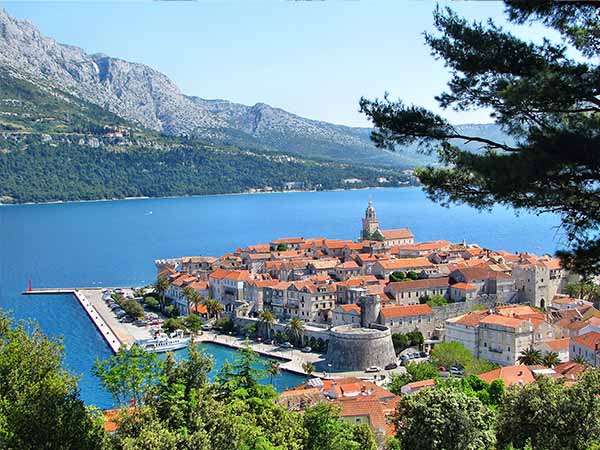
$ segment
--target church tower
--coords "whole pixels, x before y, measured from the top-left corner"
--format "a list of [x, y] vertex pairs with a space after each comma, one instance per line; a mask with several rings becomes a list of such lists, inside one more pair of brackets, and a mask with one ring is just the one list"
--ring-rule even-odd
[[365, 215], [362, 221], [362, 238], [365, 240], [371, 239], [374, 233], [379, 230], [379, 221], [376, 215], [376, 213], [371, 200], [369, 200], [368, 206], [365, 212]]

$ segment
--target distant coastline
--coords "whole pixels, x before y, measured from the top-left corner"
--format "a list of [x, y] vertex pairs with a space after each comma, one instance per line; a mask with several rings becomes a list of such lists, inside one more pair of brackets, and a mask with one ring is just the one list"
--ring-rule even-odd
[[218, 196], [256, 195], [265, 194], [307, 193], [312, 192], [328, 192], [351, 191], [370, 190], [375, 189], [379, 190], [386, 189], [404, 188], [419, 187], [416, 185], [411, 185], [385, 186], [368, 186], [356, 188], [351, 188], [343, 189], [343, 188], [319, 190], [311, 189], [302, 190], [298, 189], [292, 190], [279, 190], [267, 191], [247, 192], [249, 191], [239, 192], [205, 194], [170, 196], [137, 196], [102, 199], [82, 200], [58, 200], [43, 202], [26, 202], [4, 203], [0, 202], [0, 207], [9, 206], [40, 205], [83, 203], [108, 202], [116, 201], [137, 200], [162, 199], [187, 198], [211, 197]]

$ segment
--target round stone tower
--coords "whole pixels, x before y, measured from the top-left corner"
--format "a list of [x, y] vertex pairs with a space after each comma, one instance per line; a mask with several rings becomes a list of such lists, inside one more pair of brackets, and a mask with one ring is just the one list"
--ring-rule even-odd
[[361, 326], [365, 328], [369, 327], [373, 324], [377, 324], [380, 313], [381, 307], [381, 303], [379, 295], [368, 295], [361, 297], [360, 301], [361, 313]]
[[331, 372], [363, 371], [370, 367], [376, 366], [382, 368], [391, 363], [396, 362], [396, 357], [391, 337], [391, 332], [389, 328], [381, 325], [373, 325], [369, 328], [360, 327], [356, 324], [336, 326], [330, 330], [330, 337], [324, 370]]

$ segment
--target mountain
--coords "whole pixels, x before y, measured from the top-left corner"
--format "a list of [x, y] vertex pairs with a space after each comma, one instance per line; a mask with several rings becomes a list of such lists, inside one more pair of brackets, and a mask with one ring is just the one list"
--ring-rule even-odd
[[66, 200], [88, 200], [146, 196], [157, 197], [296, 189], [329, 189], [372, 186], [390, 186], [410, 183], [410, 176], [387, 169], [364, 167], [321, 160], [314, 160], [273, 152], [243, 150], [234, 146], [212, 145], [194, 139], [165, 136], [128, 121], [107, 110], [42, 81], [34, 82], [16, 77], [11, 71], [0, 68], [0, 203], [40, 202]]
[[245, 149], [291, 153], [305, 157], [334, 160], [340, 162], [407, 168], [420, 164], [435, 162], [434, 158], [417, 153], [413, 146], [401, 152], [388, 152], [375, 148], [369, 139], [370, 130], [366, 128], [355, 128], [308, 119], [262, 103], [250, 107], [224, 100], [211, 100], [185, 95], [163, 74], [145, 65], [129, 62], [101, 54], [88, 54], [78, 47], [58, 43], [54, 40], [43, 36], [35, 26], [27, 21], [15, 20], [0, 8], [0, 67], [11, 70], [13, 75], [35, 82], [43, 81], [84, 100], [99, 106], [123, 118], [152, 130], [174, 136], [192, 136], [214, 144], [234, 145]]

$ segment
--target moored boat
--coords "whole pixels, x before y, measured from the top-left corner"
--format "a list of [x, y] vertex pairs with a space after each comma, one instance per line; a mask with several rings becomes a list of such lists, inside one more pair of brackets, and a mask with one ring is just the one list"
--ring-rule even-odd
[[149, 339], [136, 341], [135, 345], [139, 346], [149, 352], [156, 352], [156, 353], [172, 351], [187, 347], [190, 341], [190, 337], [184, 335], [182, 330], [177, 330], [176, 332], [170, 335], [162, 332], [157, 332], [153, 338]]

